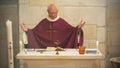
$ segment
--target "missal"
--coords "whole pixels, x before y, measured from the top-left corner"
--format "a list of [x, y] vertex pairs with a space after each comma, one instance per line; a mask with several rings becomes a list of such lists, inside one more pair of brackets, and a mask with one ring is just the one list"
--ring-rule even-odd
[[49, 51], [65, 51], [65, 49], [60, 47], [47, 47], [46, 50]]

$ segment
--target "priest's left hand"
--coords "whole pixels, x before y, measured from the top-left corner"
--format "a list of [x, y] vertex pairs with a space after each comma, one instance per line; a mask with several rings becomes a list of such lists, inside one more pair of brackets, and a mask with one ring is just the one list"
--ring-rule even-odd
[[78, 28], [82, 28], [86, 22], [85, 22], [81, 20], [80, 25], [79, 23]]

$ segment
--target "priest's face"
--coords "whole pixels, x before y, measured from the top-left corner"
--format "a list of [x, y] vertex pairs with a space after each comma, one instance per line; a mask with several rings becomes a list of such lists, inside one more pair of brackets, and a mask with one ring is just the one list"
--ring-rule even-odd
[[57, 16], [58, 10], [55, 8], [50, 8], [48, 11], [49, 16], [51, 19], [55, 19]]

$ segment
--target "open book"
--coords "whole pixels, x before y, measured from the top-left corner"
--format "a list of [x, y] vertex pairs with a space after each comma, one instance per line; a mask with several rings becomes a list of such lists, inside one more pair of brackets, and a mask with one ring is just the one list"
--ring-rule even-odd
[[60, 47], [47, 47], [47, 49], [45, 50], [52, 51], [58, 51], [56, 50], [60, 51], [64, 51], [66, 50]]

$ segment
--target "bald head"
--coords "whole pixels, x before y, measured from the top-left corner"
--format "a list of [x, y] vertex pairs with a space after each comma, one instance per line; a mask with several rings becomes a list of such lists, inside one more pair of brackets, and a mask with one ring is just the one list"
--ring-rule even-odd
[[50, 4], [48, 7], [47, 12], [48, 10], [48, 14], [51, 19], [55, 19], [57, 16], [58, 10], [55, 4]]
[[49, 12], [50, 11], [54, 11], [52, 10], [57, 11], [58, 11], [58, 10], [55, 4], [50, 4], [48, 7], [47, 11]]

